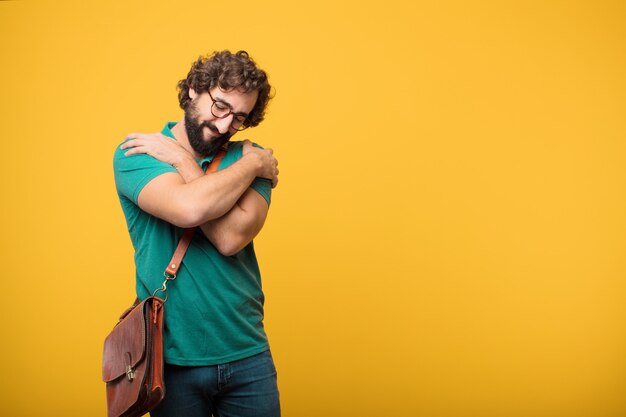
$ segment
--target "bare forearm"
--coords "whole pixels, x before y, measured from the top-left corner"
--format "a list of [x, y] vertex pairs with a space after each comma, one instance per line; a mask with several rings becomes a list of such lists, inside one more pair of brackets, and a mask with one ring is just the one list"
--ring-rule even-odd
[[204, 175], [186, 184], [180, 175], [172, 174], [165, 174], [156, 178], [146, 185], [139, 195], [138, 202], [140, 207], [145, 211], [168, 222], [180, 227], [194, 227], [222, 216], [230, 210], [256, 177], [262, 168], [261, 160], [254, 153], [245, 156], [227, 168], [210, 175]]
[[[236, 231], [235, 224], [240, 224], [244, 223], [242, 217], [243, 212], [236, 202], [227, 214], [217, 219], [211, 220], [199, 226], [203, 233], [216, 247], [220, 246], [220, 243], [232, 240], [228, 234]], [[173, 165], [186, 183], [190, 183], [206, 174], [190, 154], [189, 157], [185, 157]], [[237, 252], [243, 248], [236, 248]]]
[[253, 240], [263, 227], [268, 211], [268, 207], [266, 201], [254, 189], [250, 188], [244, 194], [227, 214], [219, 218], [203, 224], [200, 227], [204, 234], [223, 255], [230, 256], [240, 251]]
[[234, 164], [223, 170], [214, 173], [210, 175], [204, 175], [185, 185], [184, 190], [186, 197], [197, 209], [198, 216], [197, 225], [203, 224], [207, 221], [216, 219], [222, 216], [228, 212], [247, 189], [256, 177], [258, 169], [258, 165], [255, 159], [243, 157]]
[[[230, 256], [240, 251], [257, 235], [261, 228], [265, 217], [265, 213], [259, 213], [259, 215], [255, 215], [255, 210], [251, 210], [250, 203], [242, 202], [243, 207], [236, 202], [232, 208], [224, 215], [216, 219], [204, 223], [199, 226], [203, 233], [212, 244], [223, 254]], [[189, 154], [189, 157], [184, 157], [173, 165], [186, 183], [190, 183], [206, 174], [193, 158]], [[248, 211], [244, 210], [247, 205]], [[242, 196], [240, 201], [245, 197]]]
[[245, 228], [247, 230], [245, 214], [236, 203], [229, 212], [220, 218], [212, 220], [200, 225], [200, 228], [209, 241], [224, 255], [230, 256], [238, 252], [249, 243], [251, 239], [241, 239], [240, 237]]
[[[243, 142], [242, 158], [225, 169], [206, 176], [190, 155], [185, 155], [171, 139], [162, 139], [158, 141], [152, 141], [146, 138], [130, 139], [121, 146], [129, 150], [124, 154], [128, 156], [139, 153], [146, 153], [177, 168], [179, 174], [167, 173], [156, 177], [143, 187], [138, 197], [138, 204], [141, 209], [178, 227], [194, 227], [221, 217], [231, 210], [256, 177], [266, 178], [272, 180], [272, 187], [276, 186], [278, 179], [277, 159], [273, 157], [271, 149], [264, 150], [256, 148], [247, 140]], [[255, 206], [263, 206], [267, 211], [267, 205], [257, 200]]]
[[[247, 230], [250, 226], [245, 218], [245, 211], [236, 203], [224, 216], [207, 222], [199, 226], [207, 238], [215, 245], [219, 242], [223, 241], [234, 233], [242, 233], [247, 234]], [[186, 183], [190, 183], [206, 174], [191, 155], [189, 155], [173, 165]], [[240, 247], [237, 251], [242, 249]]]

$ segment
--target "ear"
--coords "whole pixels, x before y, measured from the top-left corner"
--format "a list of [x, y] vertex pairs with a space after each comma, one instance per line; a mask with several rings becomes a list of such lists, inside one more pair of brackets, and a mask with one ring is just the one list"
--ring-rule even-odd
[[197, 94], [194, 89], [190, 87], [189, 90], [188, 95], [189, 93], [189, 97], [192, 101], [197, 95]]

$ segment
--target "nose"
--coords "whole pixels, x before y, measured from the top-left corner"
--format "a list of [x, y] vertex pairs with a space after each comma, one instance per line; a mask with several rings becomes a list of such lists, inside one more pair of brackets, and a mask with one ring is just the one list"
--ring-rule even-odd
[[217, 119], [214, 124], [217, 128], [221, 135], [227, 133], [230, 128], [232, 122], [234, 117], [232, 113], [227, 116], [223, 118]]

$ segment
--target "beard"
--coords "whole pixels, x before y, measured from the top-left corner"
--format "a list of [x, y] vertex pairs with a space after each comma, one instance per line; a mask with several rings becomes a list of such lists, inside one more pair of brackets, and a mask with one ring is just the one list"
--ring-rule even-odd
[[[213, 154], [226, 143], [227, 143], [232, 135], [232, 133], [228, 133], [220, 135], [216, 126], [212, 123], [205, 121], [201, 123], [198, 119], [198, 114], [195, 107], [195, 103], [191, 102], [185, 112], [185, 127], [189, 142], [194, 151], [199, 154], [204, 156], [208, 156]], [[207, 140], [204, 137], [204, 129], [206, 126], [210, 131], [219, 135]]]

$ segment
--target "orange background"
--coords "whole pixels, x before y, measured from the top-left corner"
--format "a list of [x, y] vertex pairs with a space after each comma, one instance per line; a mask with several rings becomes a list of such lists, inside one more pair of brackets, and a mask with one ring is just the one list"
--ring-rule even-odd
[[2, 268], [0, 396], [4, 416], [105, 416], [104, 384], [100, 381], [102, 340], [133, 297], [132, 249], [114, 187], [112, 164], [113, 149], [129, 131], [159, 131], [167, 120], [179, 120], [175, 86], [199, 55], [219, 49], [245, 49], [267, 70], [277, 93], [264, 124], [241, 135], [275, 149], [282, 173], [266, 226], [256, 242], [267, 298], [266, 325], [276, 359], [284, 416], [561, 417], [616, 417], [626, 415], [626, 323], [625, 296], [626, 202], [626, 5], [620, 1], [515, 1], [255, 2], [232, 2], [0, 2], [0, 108], [3, 150], [0, 177], [3, 195], [0, 207]]

